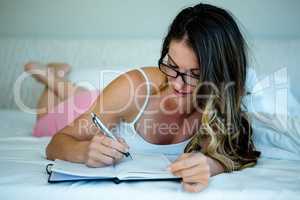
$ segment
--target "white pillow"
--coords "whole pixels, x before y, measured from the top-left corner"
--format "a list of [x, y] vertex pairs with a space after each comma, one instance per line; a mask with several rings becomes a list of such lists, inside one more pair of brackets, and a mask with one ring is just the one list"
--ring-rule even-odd
[[300, 110], [299, 103], [291, 92], [289, 79], [286, 69], [281, 70], [269, 75], [264, 77], [259, 80], [257, 79], [255, 71], [252, 69], [250, 69], [248, 74], [246, 86], [247, 89], [251, 94], [245, 97], [245, 99], [249, 112], [262, 112], [272, 114], [276, 114], [292, 116], [300, 116]]
[[262, 157], [268, 157], [280, 159], [300, 160], [300, 117], [296, 116], [291, 116], [278, 114], [260, 113], [252, 113], [252, 125], [254, 133], [254, 141], [257, 148], [259, 150], [262, 152]]
[[286, 159], [293, 159], [300, 160], [300, 108], [298, 102], [290, 91], [290, 85], [286, 70], [278, 71], [258, 81], [256, 77], [255, 72], [251, 70], [249, 74], [249, 81], [248, 85], [252, 86], [248, 88], [251, 94], [245, 97], [244, 102], [251, 117], [254, 134], [254, 141], [258, 150], [262, 152], [262, 157], [266, 157]]

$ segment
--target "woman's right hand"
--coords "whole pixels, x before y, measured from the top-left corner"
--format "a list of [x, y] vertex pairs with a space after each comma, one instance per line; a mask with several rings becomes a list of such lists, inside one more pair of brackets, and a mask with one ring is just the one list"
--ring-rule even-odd
[[95, 135], [91, 140], [88, 147], [86, 155], [85, 164], [90, 167], [100, 167], [112, 165], [120, 161], [124, 156], [121, 152], [125, 152], [124, 153], [128, 152], [129, 148], [129, 147], [126, 143], [122, 138], [118, 138], [118, 142], [104, 135]]

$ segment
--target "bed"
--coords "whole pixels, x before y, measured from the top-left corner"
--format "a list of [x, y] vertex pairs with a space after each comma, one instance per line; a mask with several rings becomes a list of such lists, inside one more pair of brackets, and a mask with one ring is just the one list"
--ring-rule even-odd
[[[0, 191], [0, 200], [35, 199], [90, 199], [131, 199], [194, 199], [227, 199], [231, 200], [238, 199], [289, 199], [300, 199], [300, 120], [288, 129], [284, 130], [279, 127], [277, 132], [286, 134], [274, 134], [274, 125], [278, 125], [277, 121], [272, 122], [268, 131], [264, 129], [256, 130], [261, 133], [257, 139], [260, 143], [259, 147], [262, 152], [262, 156], [255, 167], [228, 174], [221, 174], [210, 179], [209, 187], [200, 193], [192, 194], [183, 191], [181, 185], [176, 182], [137, 182], [116, 184], [112, 182], [89, 182], [83, 181], [71, 183], [47, 184], [48, 176], [45, 169], [46, 165], [51, 162], [45, 159], [45, 148], [51, 138], [36, 138], [31, 136], [32, 128], [35, 121], [35, 115], [15, 110], [20, 108], [16, 102], [16, 95], [12, 92], [12, 88], [16, 89], [15, 84], [22, 74], [22, 65], [29, 60], [34, 59], [44, 62], [59, 61], [70, 63], [73, 68], [70, 79], [74, 82], [84, 84], [101, 89], [101, 84], [95, 75], [100, 76], [100, 70], [107, 70], [122, 71], [139, 66], [151, 66], [156, 65], [161, 45], [161, 39], [139, 39], [107, 40], [87, 39], [83, 40], [31, 39], [0, 38], [0, 69], [4, 73], [0, 73]], [[284, 94], [287, 88], [287, 72], [291, 80], [291, 89], [296, 95], [300, 103], [299, 75], [300, 49], [300, 38], [293, 38], [271, 39], [267, 38], [251, 41], [250, 46], [254, 59], [251, 59], [250, 66], [255, 68], [264, 88], [259, 88], [256, 94], [264, 94], [264, 104], [256, 105], [254, 111], [263, 111], [271, 113], [284, 110], [280, 108], [288, 108], [289, 114], [299, 115], [299, 105], [277, 96], [277, 92]], [[24, 104], [30, 107], [34, 107], [43, 88], [30, 78], [26, 78], [21, 84], [20, 98]], [[116, 75], [104, 76], [106, 82], [111, 81]], [[287, 136], [292, 140], [282, 139], [281, 135]], [[296, 128], [299, 132], [293, 132]]]
[[50, 139], [49, 137], [35, 138], [31, 136], [31, 132], [35, 117], [34, 115], [19, 111], [7, 110], [0, 110], [0, 128], [1, 132], [0, 137], [0, 199], [50, 199], [90, 199], [131, 199], [182, 199], [228, 199], [232, 200], [237, 199], [285, 199], [299, 199], [300, 193], [300, 160], [274, 159], [264, 157], [259, 160], [257, 166], [240, 171], [227, 174], [222, 174], [211, 178], [208, 188], [199, 193], [190, 193], [183, 191], [179, 182], [126, 182], [118, 184], [107, 181], [93, 181], [89, 182], [85, 181], [51, 184], [47, 182], [48, 176], [45, 169], [46, 165], [51, 162], [45, 158], [45, 148]]

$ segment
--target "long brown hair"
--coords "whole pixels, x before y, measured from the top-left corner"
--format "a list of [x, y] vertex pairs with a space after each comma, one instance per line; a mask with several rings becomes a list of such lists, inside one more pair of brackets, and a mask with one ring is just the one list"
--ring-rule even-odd
[[[175, 18], [171, 24], [163, 43], [160, 60], [164, 58], [168, 52], [171, 40], [186, 40], [186, 43], [193, 49], [196, 54], [201, 70], [199, 77], [199, 83], [194, 91], [193, 98], [193, 102], [202, 110], [201, 127], [186, 146], [185, 152], [199, 151], [219, 161], [224, 167], [226, 171], [231, 171], [255, 165], [260, 153], [255, 150], [252, 138], [252, 130], [249, 122], [246, 113], [242, 111], [242, 99], [245, 94], [245, 85], [247, 69], [246, 43], [232, 15], [226, 10], [207, 4], [201, 4], [183, 9]], [[201, 143], [205, 140], [209, 141], [207, 148], [201, 148]], [[208, 96], [207, 99], [197, 98], [204, 95]], [[212, 82], [214, 88], [210, 87]]]

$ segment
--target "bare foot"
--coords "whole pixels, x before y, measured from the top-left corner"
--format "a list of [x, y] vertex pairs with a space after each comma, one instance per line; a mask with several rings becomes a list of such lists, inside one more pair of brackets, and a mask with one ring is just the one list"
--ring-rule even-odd
[[48, 79], [54, 77], [52, 76], [57, 76], [61, 78], [65, 77], [70, 71], [70, 65], [69, 65], [65, 63], [50, 63], [46, 65], [38, 62], [30, 62], [24, 65], [24, 71], [25, 71], [33, 76], [36, 80], [45, 84], [47, 84], [47, 81]]
[[70, 65], [66, 63], [48, 63], [47, 65], [48, 69], [53, 70], [55, 72], [56, 76], [60, 77], [61, 78], [65, 77], [70, 71], [71, 69]]

